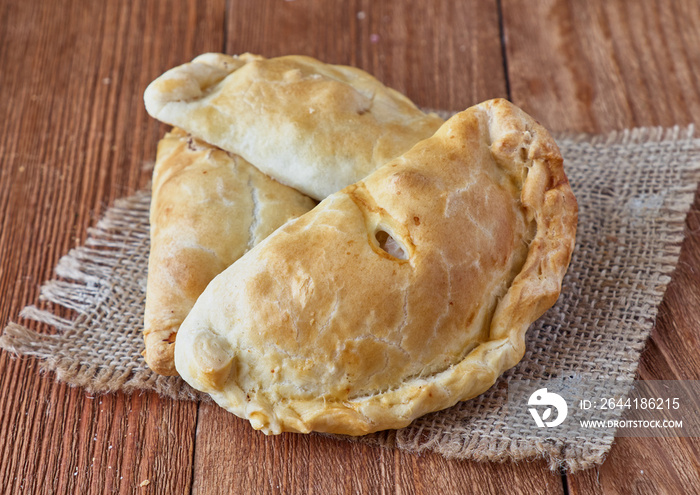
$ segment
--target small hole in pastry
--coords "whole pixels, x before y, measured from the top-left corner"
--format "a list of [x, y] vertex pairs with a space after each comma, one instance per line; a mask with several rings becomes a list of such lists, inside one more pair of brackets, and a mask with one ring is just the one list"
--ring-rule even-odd
[[392, 256], [398, 259], [403, 260], [407, 260], [407, 255], [405, 250], [400, 243], [395, 240], [389, 233], [383, 230], [378, 230], [375, 236], [380, 248], [385, 251]]

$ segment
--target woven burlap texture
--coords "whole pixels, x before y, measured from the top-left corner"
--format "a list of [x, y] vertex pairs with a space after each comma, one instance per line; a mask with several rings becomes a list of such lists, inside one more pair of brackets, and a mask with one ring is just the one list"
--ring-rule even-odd
[[[450, 458], [485, 460], [516, 460], [539, 457], [547, 459], [552, 466], [576, 471], [602, 462], [612, 443], [613, 432], [583, 438], [543, 438], [531, 435], [532, 424], [506, 421], [507, 385], [575, 374], [607, 379], [605, 395], [626, 395], [635, 374], [640, 354], [653, 325], [657, 310], [679, 255], [686, 217], [700, 177], [700, 139], [693, 139], [693, 126], [684, 128], [647, 128], [621, 131], [602, 136], [558, 136], [568, 174], [580, 208], [577, 244], [558, 303], [530, 328], [527, 335], [527, 351], [520, 364], [503, 375], [497, 384], [482, 396], [419, 419], [407, 428], [370, 435], [362, 440], [417, 452], [431, 449]], [[10, 322], [0, 339], [0, 347], [20, 355], [35, 356], [62, 381], [95, 392], [150, 390], [175, 399], [201, 399], [201, 395], [176, 377], [162, 377], [150, 372], [141, 356], [143, 346], [141, 333], [149, 247], [148, 220], [150, 192], [144, 191], [116, 203], [89, 233], [85, 245], [71, 251], [55, 268], [56, 277], [41, 288], [44, 310], [32, 305], [23, 310], [20, 317], [50, 324], [58, 330], [52, 334], [38, 333]], [[45, 307], [73, 309], [73, 319], [60, 318]], [[609, 377], [617, 377], [611, 390]]]

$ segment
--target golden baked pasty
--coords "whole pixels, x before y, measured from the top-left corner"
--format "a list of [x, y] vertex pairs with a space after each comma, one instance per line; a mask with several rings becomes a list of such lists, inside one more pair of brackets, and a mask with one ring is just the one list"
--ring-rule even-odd
[[505, 100], [491, 100], [451, 117], [435, 134], [359, 182], [333, 194], [308, 213], [284, 225], [210, 282], [181, 327], [175, 347], [175, 363], [179, 373], [190, 385], [211, 395], [217, 403], [266, 433], [321, 431], [354, 435], [405, 426], [417, 417], [485, 392], [505, 370], [515, 365], [525, 353], [524, 336], [528, 326], [556, 301], [574, 244], [578, 208], [563, 169], [561, 153], [547, 131], [522, 111]]
[[314, 207], [315, 202], [302, 194], [267, 177], [241, 158], [210, 146], [189, 136], [181, 129], [175, 129], [159, 142], [153, 178], [151, 212], [151, 239], [144, 324], [145, 359], [151, 369], [163, 375], [177, 375], [173, 360], [173, 346], [178, 328], [201, 293], [212, 279], [248, 250], [290, 219], [299, 216]]
[[269, 59], [249, 54], [234, 57], [212, 53], [199, 56], [191, 62], [168, 71], [151, 83], [144, 93], [146, 109], [154, 118], [183, 129], [206, 142], [243, 157], [267, 175], [318, 200], [364, 178], [380, 166], [405, 152], [420, 140], [430, 137], [443, 122], [436, 114], [424, 114], [407, 97], [385, 86], [369, 74], [357, 68], [325, 64], [306, 56], [287, 56]]

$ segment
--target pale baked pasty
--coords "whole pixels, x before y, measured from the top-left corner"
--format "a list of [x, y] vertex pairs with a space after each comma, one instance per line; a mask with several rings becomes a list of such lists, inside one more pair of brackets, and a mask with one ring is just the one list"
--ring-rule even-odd
[[531, 323], [556, 301], [574, 244], [577, 205], [565, 175], [560, 152], [549, 134], [529, 116], [505, 100], [491, 100], [451, 117], [436, 134], [359, 182], [327, 198], [312, 211], [284, 225], [212, 281], [183, 323], [176, 343], [175, 362], [180, 375], [194, 387], [211, 395], [217, 403], [266, 433], [321, 431], [354, 435], [405, 426], [415, 418], [487, 391], [500, 374], [517, 363], [524, 356], [524, 334]]
[[211, 280], [253, 246], [287, 221], [312, 209], [316, 202], [302, 194], [267, 177], [241, 158], [210, 146], [189, 136], [180, 129], [175, 129], [159, 142], [153, 178], [151, 212], [151, 240], [144, 324], [145, 358], [150, 368], [161, 374], [174, 376], [173, 346], [178, 328], [201, 293]]
[[443, 122], [436, 114], [424, 114], [405, 96], [385, 86], [369, 74], [357, 68], [325, 64], [306, 56], [287, 56], [269, 59], [249, 54], [234, 57], [211, 53], [199, 56], [191, 62], [170, 70], [151, 83], [145, 92], [144, 98], [147, 110], [154, 118], [179, 127], [209, 143], [239, 155], [273, 178], [319, 200], [367, 176], [377, 168], [408, 150], [417, 142], [431, 136]]

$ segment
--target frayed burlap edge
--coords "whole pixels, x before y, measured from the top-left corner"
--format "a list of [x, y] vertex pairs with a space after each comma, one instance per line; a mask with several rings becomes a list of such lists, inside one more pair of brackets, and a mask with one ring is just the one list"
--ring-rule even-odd
[[[52, 335], [40, 333], [13, 322], [9, 323], [0, 337], [0, 347], [18, 356], [29, 356], [40, 358], [42, 372], [54, 372], [58, 381], [82, 388], [91, 393], [132, 392], [139, 390], [153, 390], [166, 397], [181, 400], [211, 400], [208, 396], [193, 389], [178, 377], [165, 377], [151, 372], [142, 361], [131, 363], [113, 363], [107, 355], [103, 363], [96, 365], [93, 359], [81, 359], [82, 354], [93, 349], [81, 349], [77, 344], [70, 358], [65, 357], [66, 341], [77, 336], [90, 315], [90, 311], [114, 291], [113, 281], [119, 278], [128, 263], [137, 262], [129, 253], [138, 253], [147, 240], [139, 226], [148, 217], [150, 205], [150, 190], [142, 190], [132, 196], [117, 200], [95, 227], [89, 229], [85, 245], [73, 249], [60, 259], [55, 269], [56, 278], [43, 284], [40, 291], [40, 300], [71, 310], [77, 315], [72, 319], [61, 318], [48, 309], [40, 309], [33, 305], [25, 307], [19, 317], [54, 327], [59, 333]], [[132, 323], [138, 325], [138, 335], [142, 325], [140, 321]], [[119, 308], [112, 308], [118, 314]], [[142, 347], [140, 340], [136, 345]]]

